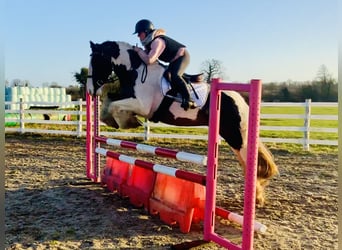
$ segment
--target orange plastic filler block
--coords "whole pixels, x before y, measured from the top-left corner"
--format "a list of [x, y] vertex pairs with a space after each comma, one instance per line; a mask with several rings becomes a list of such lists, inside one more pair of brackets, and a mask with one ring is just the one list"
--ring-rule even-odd
[[131, 166], [129, 163], [126, 163], [113, 158], [107, 157], [106, 160], [106, 165], [102, 172], [101, 177], [101, 184], [106, 185], [108, 190], [112, 192], [116, 191], [121, 197], [123, 194], [123, 186], [127, 181], [127, 180]]
[[181, 232], [186, 233], [190, 232], [191, 222], [197, 223], [204, 220], [205, 187], [199, 184], [167, 175], [158, 173], [152, 195], [150, 199], [150, 214], [159, 214], [161, 220], [170, 225], [178, 224]]
[[122, 162], [119, 160], [107, 157], [106, 161], [106, 165], [101, 174], [101, 181], [103, 185], [106, 185], [108, 190], [112, 191], [117, 191], [120, 196], [129, 197], [131, 203], [138, 207], [144, 207], [146, 211], [153, 215], [159, 214], [161, 220], [169, 225], [178, 225], [182, 233], [189, 233], [192, 222], [197, 223], [204, 220], [205, 187], [197, 183], [155, 172], [150, 169], [148, 169]]

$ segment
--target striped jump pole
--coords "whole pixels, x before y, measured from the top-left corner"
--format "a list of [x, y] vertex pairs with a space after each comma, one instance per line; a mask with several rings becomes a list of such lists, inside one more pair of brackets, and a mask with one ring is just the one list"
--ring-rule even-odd
[[136, 150], [141, 152], [148, 153], [155, 155], [160, 156], [176, 159], [182, 161], [190, 162], [193, 163], [205, 166], [207, 163], [207, 157], [202, 155], [194, 154], [182, 151], [178, 151], [176, 150], [158, 147], [156, 147], [144, 144], [140, 144], [129, 141], [114, 139], [97, 136], [96, 139], [99, 142], [114, 146]]
[[[240, 225], [243, 225], [244, 218], [243, 216], [233, 212], [231, 212], [227, 210], [220, 207], [216, 207], [215, 210], [216, 215], [222, 218], [236, 223]], [[267, 227], [261, 223], [257, 221], [255, 221], [254, 224], [254, 231], [260, 232], [261, 233], [265, 233], [267, 229]]]
[[114, 158], [123, 162], [124, 162], [151, 170], [155, 172], [164, 174], [182, 179], [197, 183], [205, 186], [206, 176], [177, 169], [172, 167], [166, 166], [160, 164], [156, 164], [142, 160], [122, 154], [107, 150], [108, 149], [100, 148], [96, 148], [95, 152], [102, 155], [109, 157]]

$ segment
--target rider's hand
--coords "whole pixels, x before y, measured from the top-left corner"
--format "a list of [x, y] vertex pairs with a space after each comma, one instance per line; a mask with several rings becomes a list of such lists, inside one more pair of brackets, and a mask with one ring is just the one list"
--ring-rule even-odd
[[133, 50], [138, 53], [138, 52], [142, 50], [141, 48], [137, 46], [133, 46]]

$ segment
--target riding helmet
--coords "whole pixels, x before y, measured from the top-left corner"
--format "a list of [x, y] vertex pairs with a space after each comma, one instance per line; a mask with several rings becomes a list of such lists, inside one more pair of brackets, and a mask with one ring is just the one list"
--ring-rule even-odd
[[152, 22], [151, 21], [146, 19], [141, 19], [143, 20], [138, 21], [135, 26], [135, 32], [132, 34], [136, 34], [142, 32], [146, 32], [144, 33], [148, 34], [154, 30], [154, 26]]

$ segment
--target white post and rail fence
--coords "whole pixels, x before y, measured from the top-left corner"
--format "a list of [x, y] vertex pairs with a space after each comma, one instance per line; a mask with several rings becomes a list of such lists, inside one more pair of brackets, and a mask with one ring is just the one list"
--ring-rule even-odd
[[[303, 150], [310, 150], [310, 145], [323, 145], [338, 146], [338, 140], [337, 134], [338, 130], [337, 126], [338, 114], [312, 114], [312, 108], [315, 107], [334, 109], [338, 107], [338, 103], [322, 102], [313, 102], [309, 99], [301, 103], [277, 102], [262, 102], [260, 107], [291, 107], [302, 108], [305, 112], [296, 114], [264, 114], [261, 112], [260, 140], [264, 142], [280, 143], [299, 144], [303, 145]], [[67, 108], [60, 107], [61, 103], [45, 102], [24, 102], [21, 100], [18, 102], [5, 102], [5, 108], [14, 104], [19, 104], [19, 109], [15, 110], [11, 109], [5, 109], [5, 132], [49, 134], [85, 137], [86, 133], [86, 118], [85, 101], [72, 101], [63, 103]], [[101, 134], [112, 137], [139, 137], [145, 140], [152, 138], [171, 138], [199, 140], [207, 140], [206, 127], [191, 127], [194, 134], [171, 133], [154, 133], [152, 128], [157, 128], [176, 127], [160, 123], [154, 123], [146, 121], [143, 128], [135, 132], [115, 131], [112, 129], [101, 129]], [[314, 138], [313, 133], [327, 134], [334, 134], [333, 139], [327, 139], [329, 136], [322, 138]], [[291, 120], [300, 120], [300, 126], [288, 126], [285, 122]], [[283, 136], [278, 137], [274, 136], [267, 137], [262, 135], [264, 130], [270, 134], [280, 132]], [[334, 125], [325, 127], [317, 126], [318, 121], [327, 121]], [[269, 120], [278, 121], [276, 126], [263, 125], [263, 122]], [[298, 136], [291, 136], [291, 132], [296, 132]], [[282, 120], [286, 126], [280, 125]], [[183, 127], [177, 127], [178, 130]], [[23, 107], [31, 107], [26, 109]], [[105, 124], [100, 125], [105, 126]]]

